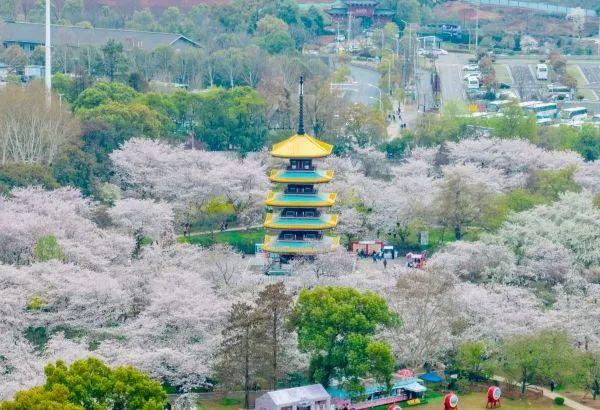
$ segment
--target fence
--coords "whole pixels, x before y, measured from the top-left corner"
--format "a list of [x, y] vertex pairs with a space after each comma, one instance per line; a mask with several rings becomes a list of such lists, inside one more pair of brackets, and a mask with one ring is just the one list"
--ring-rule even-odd
[[[517, 0], [465, 0], [472, 4], [477, 4], [485, 6], [491, 6], [510, 7], [523, 8], [551, 13], [562, 14], [566, 15], [572, 12], [575, 8], [538, 2], [533, 2]], [[594, 10], [584, 9], [585, 15], [588, 17], [592, 17], [596, 16], [596, 12]]]

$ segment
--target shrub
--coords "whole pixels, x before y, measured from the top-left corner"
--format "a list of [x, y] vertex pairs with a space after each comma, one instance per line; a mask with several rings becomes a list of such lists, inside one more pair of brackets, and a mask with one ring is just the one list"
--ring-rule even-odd
[[559, 396], [554, 398], [554, 403], [558, 405], [564, 405], [564, 401], [566, 400], [562, 397]]

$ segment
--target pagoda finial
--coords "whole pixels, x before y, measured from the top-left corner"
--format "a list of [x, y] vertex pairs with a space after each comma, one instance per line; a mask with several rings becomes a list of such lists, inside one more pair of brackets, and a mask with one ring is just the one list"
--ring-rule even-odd
[[299, 92], [299, 110], [298, 129], [297, 133], [300, 135], [304, 135], [305, 133], [304, 127], [303, 110], [303, 103], [304, 89], [303, 91], [304, 81], [303, 76], [300, 77]]

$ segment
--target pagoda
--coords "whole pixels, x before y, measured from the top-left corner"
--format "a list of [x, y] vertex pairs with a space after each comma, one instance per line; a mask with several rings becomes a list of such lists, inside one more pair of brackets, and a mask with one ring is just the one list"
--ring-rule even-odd
[[322, 192], [317, 187], [329, 182], [333, 177], [333, 170], [322, 170], [316, 167], [312, 160], [325, 157], [331, 154], [333, 146], [317, 139], [305, 133], [303, 119], [303, 79], [301, 76], [299, 96], [299, 117], [297, 134], [273, 146], [271, 152], [271, 156], [289, 160], [289, 164], [283, 169], [272, 170], [270, 180], [278, 185], [276, 189], [268, 193], [265, 203], [270, 210], [267, 214], [264, 224], [268, 231], [264, 239], [263, 251], [278, 255], [281, 262], [285, 262], [298, 255], [313, 255], [330, 251], [339, 245], [339, 237], [326, 235], [323, 232], [334, 228], [338, 222], [338, 215], [328, 212], [335, 202], [336, 193]]

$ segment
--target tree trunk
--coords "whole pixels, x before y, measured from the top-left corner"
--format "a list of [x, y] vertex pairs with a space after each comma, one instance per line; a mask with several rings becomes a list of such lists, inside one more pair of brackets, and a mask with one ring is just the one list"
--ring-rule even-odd
[[454, 226], [454, 230], [455, 238], [456, 240], [460, 240], [462, 236], [462, 234], [460, 226], [456, 226], [455, 228]]
[[278, 316], [276, 308], [273, 317], [273, 325], [272, 329], [273, 341], [273, 358], [272, 356], [273, 361], [272, 372], [273, 370], [272, 379], [272, 389], [274, 390], [276, 389], [278, 370], [278, 350], [277, 327], [277, 322]]
[[525, 394], [526, 390], [526, 383], [527, 375], [525, 371], [523, 374], [522, 382], [521, 393], [521, 394]]
[[249, 407], [250, 375], [249, 368], [250, 354], [249, 349], [250, 351], [249, 340], [249, 331], [247, 329], [246, 334], [244, 358], [245, 361], [244, 366], [244, 409], [248, 409]]

